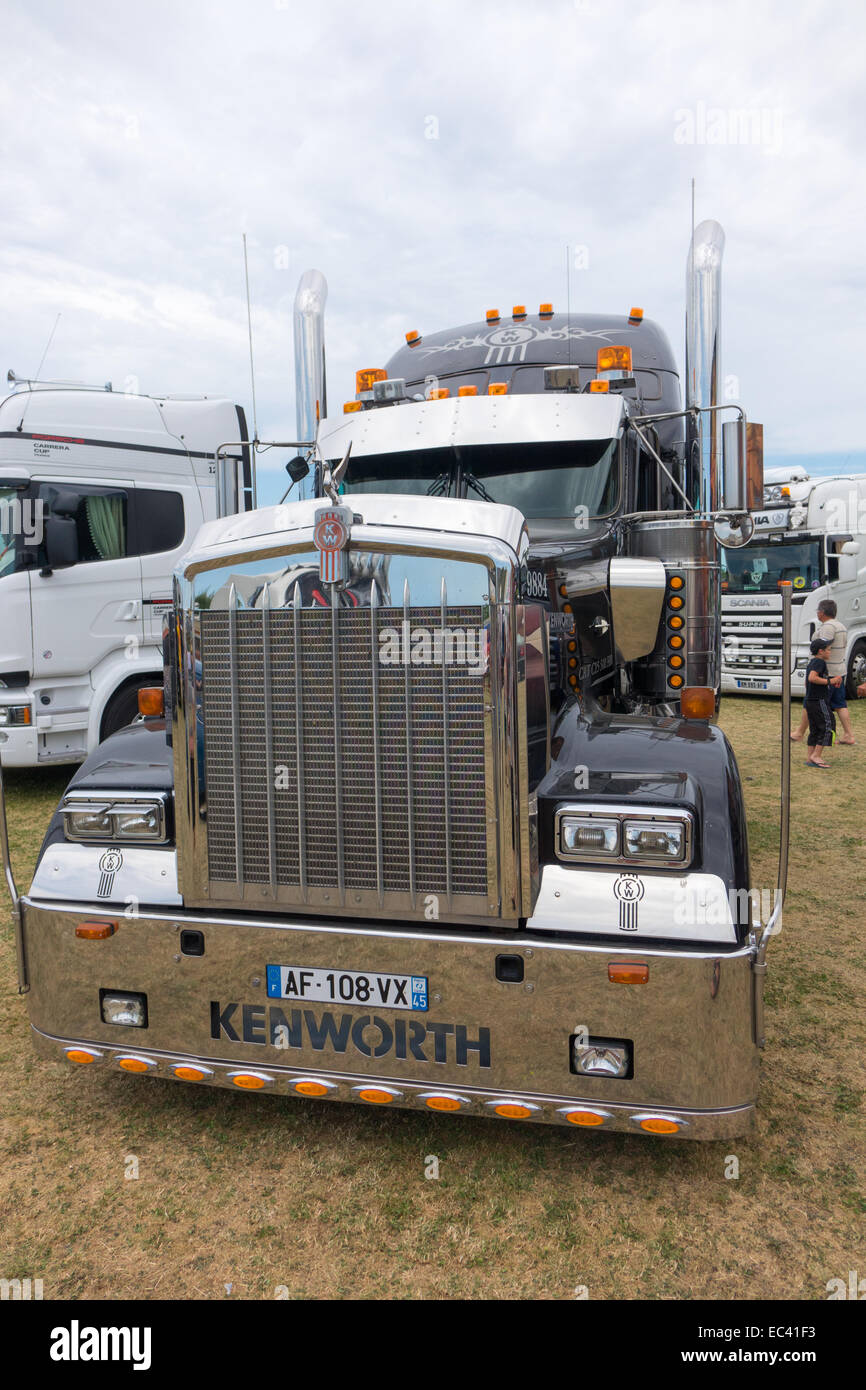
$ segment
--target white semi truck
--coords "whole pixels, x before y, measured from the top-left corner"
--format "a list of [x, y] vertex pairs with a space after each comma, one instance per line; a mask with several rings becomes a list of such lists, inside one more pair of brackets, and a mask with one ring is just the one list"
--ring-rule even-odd
[[722, 550], [722, 692], [773, 695], [781, 694], [782, 605], [781, 582], [790, 581], [792, 588], [792, 694], [803, 696], [810, 641], [818, 624], [817, 609], [821, 600], [835, 600], [838, 618], [847, 628], [847, 689], [850, 697], [866, 678], [866, 474], [812, 479], [802, 467], [790, 467], [766, 472], [763, 510], [753, 513], [754, 535], [746, 547]]
[[248, 438], [243, 409], [224, 399], [155, 397], [78, 387], [27, 384], [0, 401], [0, 755], [7, 768], [82, 761], [102, 740], [136, 716], [138, 689], [162, 680], [162, 619], [171, 604], [171, 574], [202, 523], [255, 504], [249, 447], [231, 443]]

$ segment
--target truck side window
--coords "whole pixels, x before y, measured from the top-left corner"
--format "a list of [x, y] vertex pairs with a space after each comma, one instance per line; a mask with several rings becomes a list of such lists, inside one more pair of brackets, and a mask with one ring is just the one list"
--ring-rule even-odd
[[182, 495], [175, 492], [136, 487], [133, 499], [134, 521], [134, 553], [142, 555], [173, 551], [182, 544], [186, 530]]
[[127, 555], [127, 492], [114, 489], [86, 488], [79, 492], [63, 485], [42, 484], [40, 492], [47, 514], [55, 513], [74, 517], [78, 537], [79, 563], [85, 563], [119, 559]]

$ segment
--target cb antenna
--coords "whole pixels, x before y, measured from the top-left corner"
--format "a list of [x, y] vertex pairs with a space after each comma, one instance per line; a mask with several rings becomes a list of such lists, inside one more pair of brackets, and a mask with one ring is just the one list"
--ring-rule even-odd
[[573, 341], [570, 329], [571, 300], [570, 299], [570, 248], [567, 244], [566, 249], [566, 272], [567, 294], [567, 333], [569, 357], [569, 367], [572, 367], [572, 359]]
[[248, 266], [247, 243], [246, 233], [242, 233], [246, 291], [251, 382], [252, 406], [254, 433], [254, 439], [258, 441], [257, 415], [256, 404], [253, 344]]
[[50, 334], [48, 341], [44, 350], [34, 379], [38, 382], [41, 372], [43, 366], [55, 334], [61, 315], [59, 311]]

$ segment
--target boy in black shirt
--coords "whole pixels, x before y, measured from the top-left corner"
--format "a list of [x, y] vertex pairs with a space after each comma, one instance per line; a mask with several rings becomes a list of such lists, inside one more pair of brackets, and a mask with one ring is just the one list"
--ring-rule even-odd
[[809, 721], [809, 733], [808, 737], [809, 755], [805, 765], [827, 769], [830, 765], [822, 758], [823, 751], [832, 743], [833, 727], [833, 717], [830, 709], [829, 698], [830, 679], [827, 664], [832, 640], [815, 637], [810, 646], [812, 657], [806, 670], [806, 700], [805, 707]]

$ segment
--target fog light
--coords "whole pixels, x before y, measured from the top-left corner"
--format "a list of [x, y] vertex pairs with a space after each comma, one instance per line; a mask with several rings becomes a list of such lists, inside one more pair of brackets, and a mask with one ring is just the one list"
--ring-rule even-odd
[[631, 1047], [629, 1041], [598, 1038], [585, 1039], [577, 1035], [572, 1038], [572, 1071], [579, 1075], [622, 1079], [627, 1077], [631, 1070]]
[[147, 1028], [147, 999], [145, 994], [120, 993], [115, 991], [101, 990], [100, 994], [101, 1016], [105, 1023], [123, 1026]]

